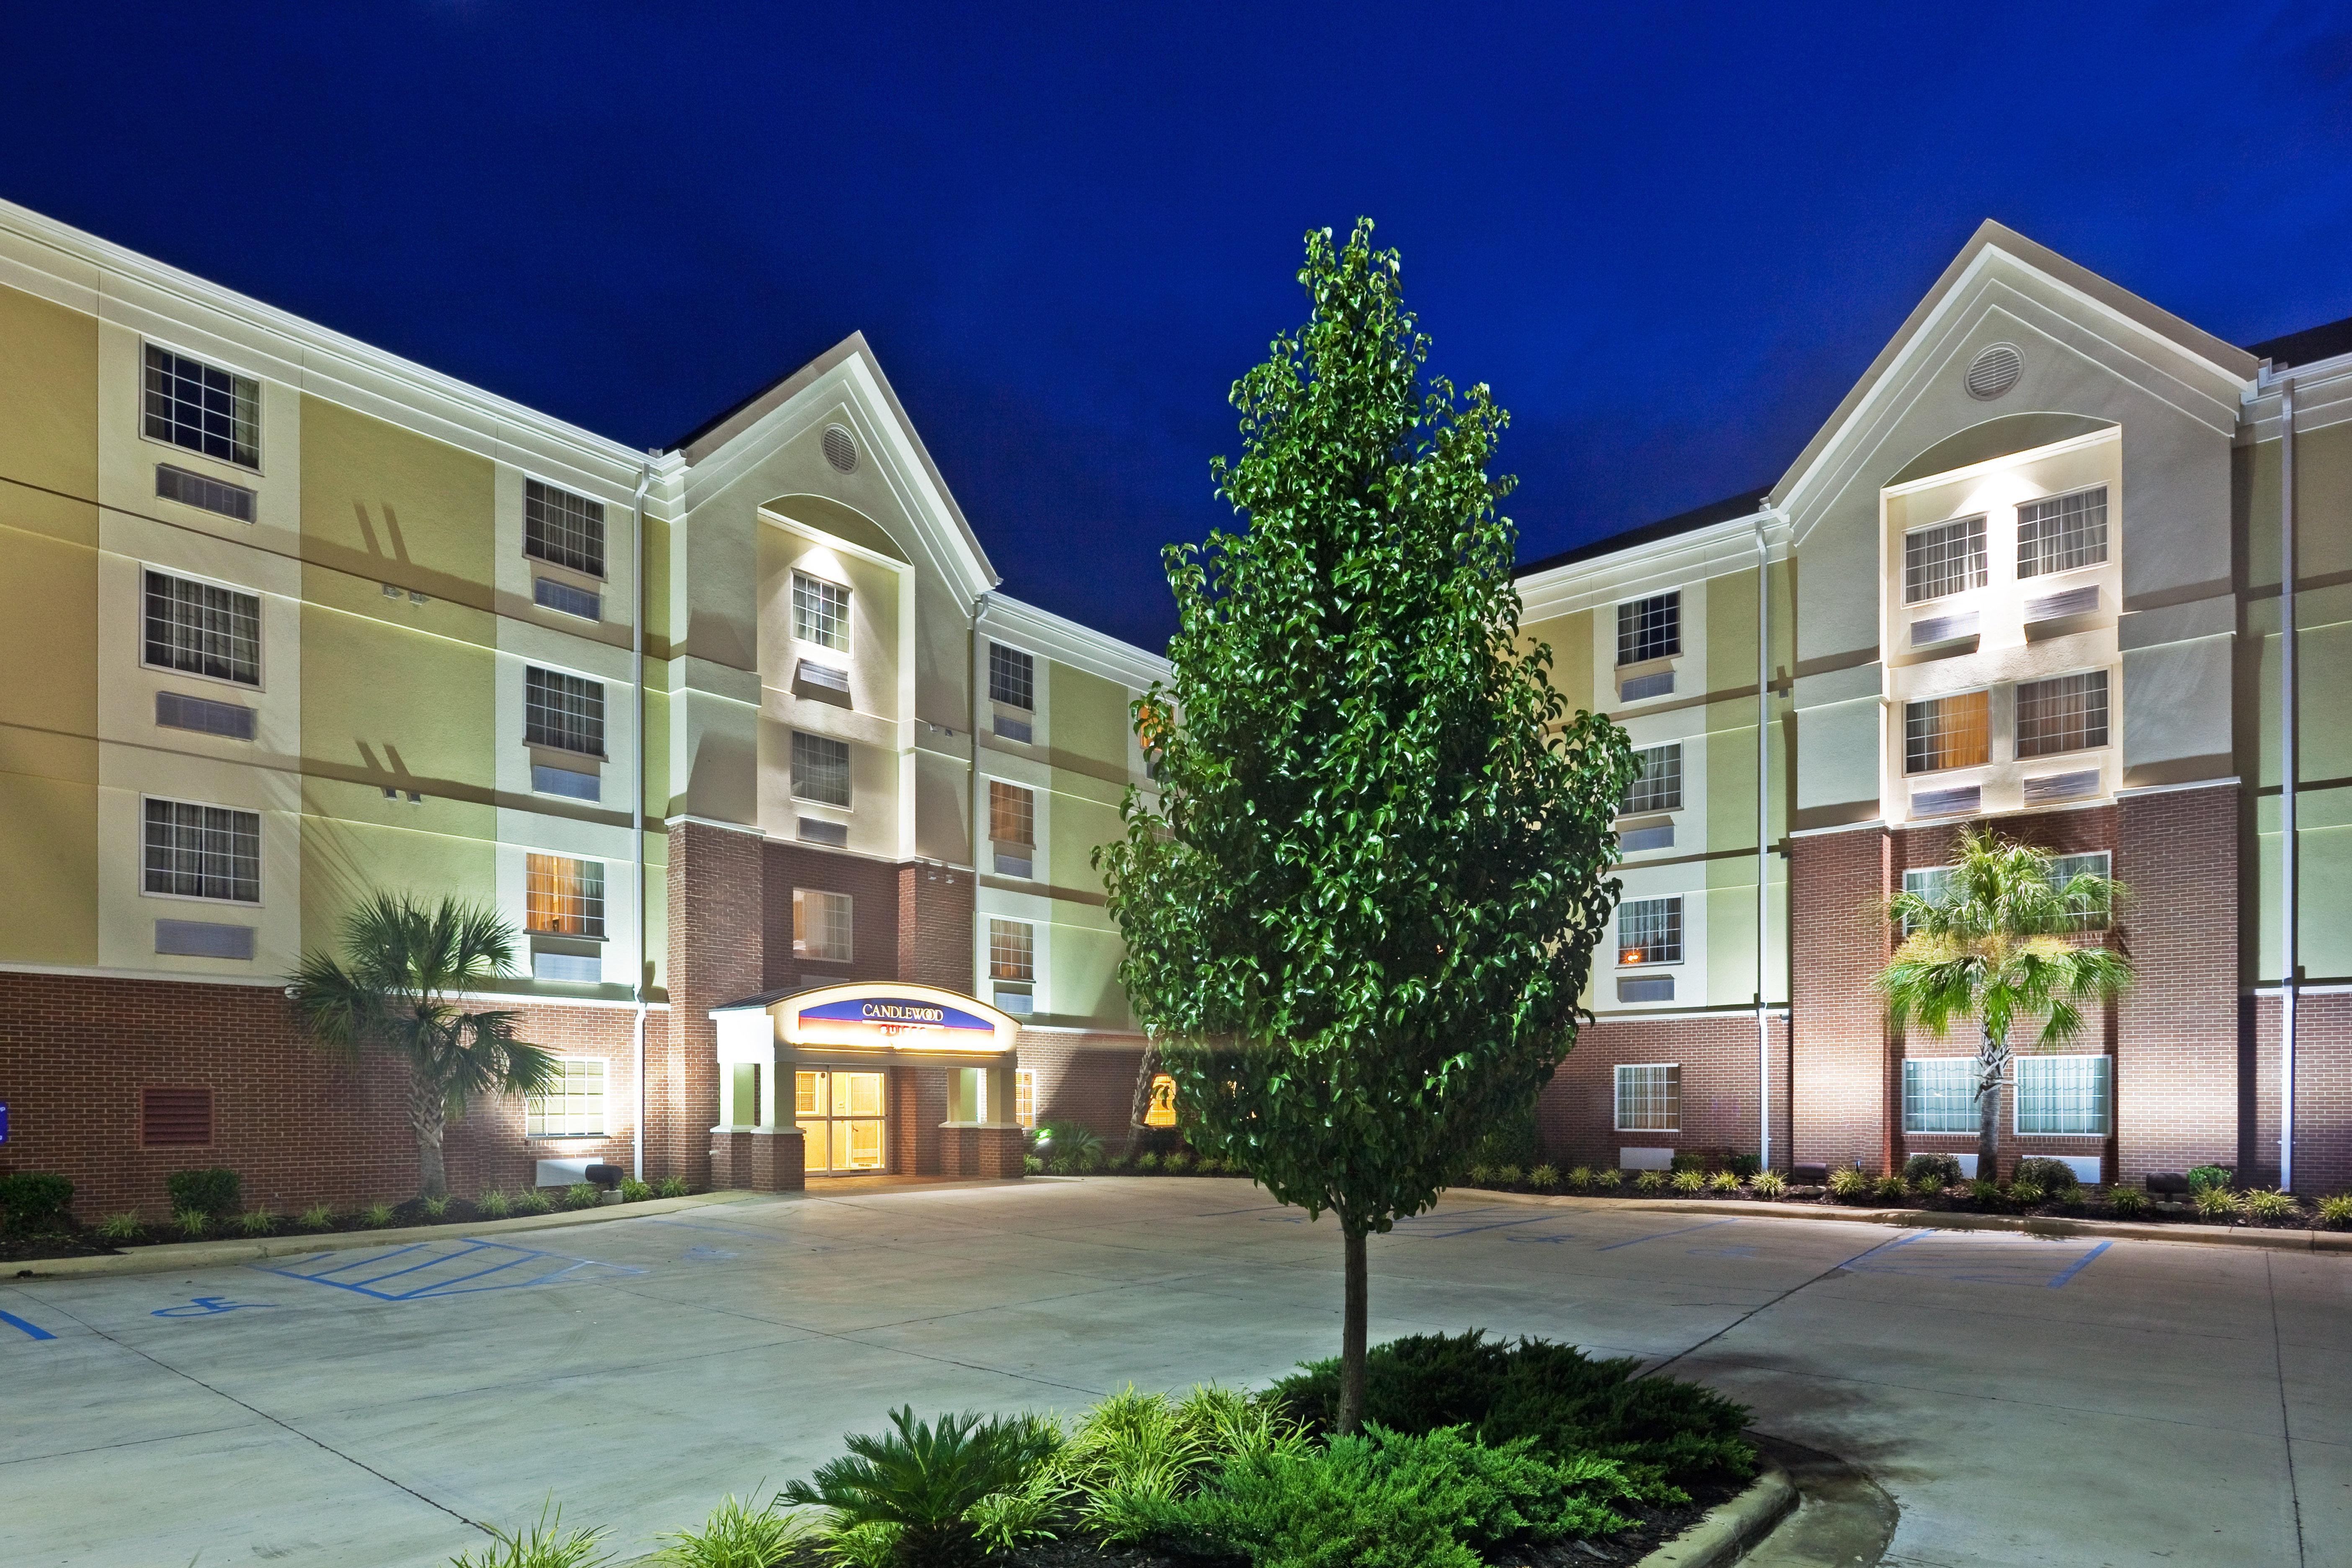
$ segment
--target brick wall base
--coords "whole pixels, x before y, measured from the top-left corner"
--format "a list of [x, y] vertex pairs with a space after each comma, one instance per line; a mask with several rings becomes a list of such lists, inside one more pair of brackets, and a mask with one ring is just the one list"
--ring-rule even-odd
[[806, 1184], [804, 1139], [795, 1131], [714, 1130], [710, 1138], [711, 1184], [715, 1189], [739, 1189], [761, 1192], [803, 1191]]
[[1146, 1044], [1139, 1037], [1125, 1034], [1024, 1030], [1017, 1039], [1018, 1063], [1034, 1075], [1034, 1123], [1075, 1122], [1096, 1133], [1113, 1152], [1124, 1148], [1130, 1139], [1134, 1085]]
[[[1711, 1153], [1757, 1153], [1759, 1147], [1757, 1027], [1752, 1013], [1654, 1019], [1615, 1019], [1587, 1026], [1538, 1101], [1538, 1134], [1544, 1159], [1564, 1169], [1580, 1165], [1615, 1168], [1622, 1146], [1664, 1147]], [[1680, 1066], [1681, 1127], [1679, 1131], [1615, 1130], [1614, 1068], [1635, 1063], [1675, 1063]], [[1789, 1034], [1785, 1013], [1769, 1017], [1773, 1163], [1780, 1167], [1789, 1163], [1790, 1108]]]

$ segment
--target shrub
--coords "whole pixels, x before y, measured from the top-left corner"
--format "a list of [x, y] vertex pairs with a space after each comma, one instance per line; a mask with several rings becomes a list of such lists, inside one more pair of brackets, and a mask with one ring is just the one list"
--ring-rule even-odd
[[1830, 1173], [1826, 1185], [1830, 1194], [1842, 1200], [1852, 1200], [1863, 1197], [1869, 1191], [1870, 1178], [1857, 1166], [1849, 1165], [1837, 1168]]
[[598, 1549], [604, 1532], [602, 1528], [564, 1532], [561, 1524], [561, 1510], [550, 1504], [536, 1524], [510, 1534], [490, 1526], [494, 1545], [461, 1553], [451, 1559], [450, 1568], [593, 1568], [609, 1561]]
[[1097, 1169], [1104, 1162], [1106, 1152], [1101, 1139], [1089, 1129], [1073, 1122], [1045, 1122], [1036, 1129], [1034, 1151], [1056, 1169], [1075, 1173]]
[[487, 1218], [505, 1218], [511, 1211], [512, 1205], [509, 1196], [502, 1189], [493, 1188], [480, 1194], [476, 1200], [477, 1212]]
[[1196, 1173], [1202, 1175], [1215, 1175], [1223, 1173], [1225, 1167], [1222, 1160], [1214, 1156], [1204, 1155], [1201, 1157], [1196, 1167]]
[[2009, 1200], [2021, 1208], [2032, 1208], [2042, 1203], [2046, 1195], [2042, 1186], [2032, 1181], [2018, 1180], [2012, 1182], [2008, 1191]]
[[1745, 1153], [1736, 1153], [1727, 1157], [1725, 1163], [1725, 1169], [1744, 1181], [1759, 1173], [1761, 1167], [1760, 1158], [1757, 1155]]
[[1644, 1170], [1636, 1176], [1633, 1185], [1636, 1192], [1645, 1194], [1654, 1194], [1666, 1190], [1665, 1173], [1655, 1170]]
[[1697, 1168], [1678, 1168], [1672, 1173], [1671, 1186], [1675, 1192], [1687, 1195], [1702, 1194], [1707, 1186], [1707, 1176]]
[[230, 1215], [241, 1210], [239, 1178], [235, 1171], [223, 1167], [170, 1173], [166, 1179], [166, 1189], [173, 1212], [194, 1210], [208, 1215]]
[[1171, 1151], [1165, 1155], [1162, 1163], [1165, 1170], [1171, 1174], [1181, 1174], [1191, 1163], [1191, 1157], [1183, 1149]]
[[1913, 1153], [1906, 1162], [1902, 1174], [1916, 1189], [1923, 1185], [1937, 1190], [1959, 1184], [1962, 1179], [1958, 1159], [1953, 1153]]
[[1623, 1180], [1622, 1172], [1613, 1168], [1604, 1168], [1594, 1171], [1591, 1180], [1594, 1191], [1603, 1193], [1613, 1193], [1619, 1189]]
[[656, 1195], [665, 1198], [682, 1197], [689, 1194], [689, 1185], [683, 1177], [673, 1175], [664, 1177], [655, 1184]]
[[2335, 1229], [2352, 1227], [2352, 1194], [2339, 1194], [2320, 1198], [2317, 1206], [2318, 1223], [2325, 1227]]
[[1778, 1171], [1759, 1171], [1749, 1184], [1756, 1197], [1766, 1199], [1779, 1199], [1785, 1196], [1790, 1186], [1786, 1176]]
[[576, 1209], [595, 1206], [601, 1203], [602, 1194], [600, 1188], [594, 1184], [583, 1181], [568, 1185], [563, 1200], [566, 1206]]
[[1723, 1195], [1738, 1195], [1743, 1187], [1742, 1178], [1737, 1173], [1728, 1170], [1717, 1173], [1709, 1178], [1707, 1184], [1711, 1191]]
[[2232, 1183], [2234, 1173], [2229, 1168], [2210, 1164], [2192, 1167], [2186, 1174], [2192, 1192], [2211, 1188], [2226, 1188]]
[[2245, 1213], [2250, 1218], [2267, 1221], [2280, 1221], [2300, 1218], [2302, 1212], [2300, 1202], [2292, 1193], [2283, 1190], [2254, 1189], [2246, 1194], [2243, 1201]]
[[1493, 1168], [1492, 1178], [1496, 1184], [1507, 1187], [1519, 1185], [1523, 1178], [1523, 1173], [1520, 1167], [1515, 1164], [1505, 1163]]
[[1467, 1185], [1483, 1186], [1489, 1184], [1491, 1177], [1490, 1168], [1483, 1163], [1472, 1163], [1465, 1169], [1465, 1179]]
[[185, 1237], [192, 1240], [204, 1238], [209, 1227], [212, 1216], [200, 1210], [191, 1208], [178, 1211], [173, 1217], [173, 1223]]
[[513, 1207], [519, 1214], [541, 1215], [551, 1212], [554, 1205], [552, 1201], [544, 1190], [534, 1187], [522, 1190], [513, 1200]]
[[1570, 1169], [1566, 1174], [1565, 1183], [1570, 1192], [1583, 1192], [1589, 1190], [1592, 1184], [1594, 1173], [1590, 1167], [1580, 1165]]
[[729, 1494], [699, 1529], [657, 1536], [665, 1544], [649, 1561], [668, 1568], [772, 1568], [804, 1544], [812, 1544], [820, 1528], [809, 1516], [781, 1510], [773, 1500], [758, 1510]]
[[266, 1208], [256, 1208], [246, 1213], [241, 1216], [240, 1225], [244, 1233], [248, 1236], [266, 1236], [271, 1234], [277, 1226], [277, 1216]]
[[446, 1195], [424, 1197], [421, 1201], [421, 1207], [425, 1217], [431, 1220], [437, 1221], [446, 1217], [450, 1199]]
[[[1622, 1462], [1631, 1496], [1662, 1503], [1686, 1500], [1684, 1486], [1709, 1477], [1742, 1478], [1754, 1472], [1754, 1453], [1740, 1434], [1748, 1412], [1700, 1385], [1667, 1377], [1636, 1378], [1640, 1358], [1594, 1361], [1574, 1348], [1537, 1340], [1490, 1340], [1475, 1330], [1457, 1336], [1413, 1336], [1375, 1348], [1368, 1357], [1365, 1419], [1413, 1435], [1459, 1426], [1479, 1440], [1496, 1447], [1527, 1436], [1551, 1458], [1569, 1458], [1586, 1454]], [[1275, 1385], [1271, 1394], [1302, 1420], [1328, 1429], [1339, 1403], [1339, 1361], [1309, 1363]]]
[[1527, 1174], [1527, 1184], [1538, 1192], [1549, 1192], [1555, 1190], [1559, 1184], [1561, 1177], [1558, 1167], [1549, 1163], [1536, 1165]]
[[312, 1205], [302, 1213], [298, 1223], [305, 1229], [318, 1231], [331, 1228], [335, 1219], [329, 1205], [320, 1203]]
[[0, 1209], [5, 1209], [9, 1229], [26, 1231], [52, 1226], [68, 1212], [74, 1189], [72, 1182], [61, 1173], [31, 1172], [0, 1175]]
[[623, 1179], [619, 1188], [624, 1204], [648, 1201], [654, 1196], [654, 1190], [651, 1184], [634, 1177]]
[[100, 1235], [107, 1240], [118, 1242], [134, 1238], [141, 1230], [140, 1215], [134, 1210], [120, 1212], [105, 1215], [98, 1228]]
[[2053, 1196], [2074, 1192], [2079, 1184], [2079, 1179], [2072, 1166], [2063, 1161], [2043, 1157], [2030, 1157], [2020, 1160], [2014, 1177], [2014, 1181], [2030, 1183]]
[[391, 1226], [395, 1219], [394, 1206], [387, 1203], [378, 1202], [365, 1206], [360, 1213], [361, 1225], [365, 1228], [382, 1229]]
[[1893, 1202], [1904, 1200], [1909, 1194], [1904, 1179], [1900, 1175], [1890, 1173], [1877, 1178], [1872, 1184], [1872, 1195], [1880, 1202]]
[[1470, 1152], [1471, 1161], [1493, 1166], [1513, 1165], [1524, 1168], [1536, 1163], [1541, 1154], [1534, 1111], [1532, 1106], [1524, 1112], [1490, 1125], [1474, 1144]]
[[2002, 1194], [1997, 1184], [1989, 1179], [1978, 1178], [1968, 1183], [1969, 1200], [1979, 1205], [1988, 1207], [1997, 1206], [2001, 1201]]
[[1695, 1151], [1678, 1151], [1670, 1157], [1670, 1170], [1675, 1173], [1690, 1173], [1705, 1174], [1707, 1163], [1705, 1156]]
[[1151, 1151], [1145, 1151], [1135, 1157], [1134, 1163], [1135, 1169], [1140, 1173], [1156, 1173], [1161, 1166], [1161, 1159], [1159, 1153]]
[[985, 1496], [1018, 1489], [1061, 1445], [1045, 1424], [1024, 1417], [982, 1419], [975, 1415], [943, 1415], [934, 1422], [917, 1422], [910, 1405], [890, 1413], [894, 1435], [852, 1434], [845, 1441], [850, 1454], [818, 1466], [809, 1480], [790, 1482], [779, 1500], [829, 1509], [843, 1526], [896, 1525], [899, 1555], [909, 1563], [949, 1564], [978, 1562], [982, 1549], [974, 1525], [965, 1517]]
[[2241, 1212], [2242, 1199], [2226, 1186], [2211, 1185], [2195, 1187], [2193, 1200], [2198, 1214], [2204, 1218], [2236, 1218]]

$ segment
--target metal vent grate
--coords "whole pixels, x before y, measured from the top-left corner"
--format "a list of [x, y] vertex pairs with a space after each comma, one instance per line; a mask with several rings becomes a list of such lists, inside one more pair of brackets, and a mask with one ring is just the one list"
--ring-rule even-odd
[[1966, 387], [1971, 396], [1982, 402], [2000, 398], [2012, 388], [2021, 374], [2022, 358], [2021, 351], [2013, 344], [2000, 342], [1980, 351], [1970, 363], [1966, 373]]
[[140, 1090], [141, 1142], [144, 1147], [205, 1147], [212, 1142], [213, 1093], [210, 1088], [150, 1088]]
[[1621, 850], [1630, 853], [1671, 848], [1675, 843], [1675, 826], [1670, 823], [1624, 830], [1619, 834]]
[[1971, 814], [1980, 809], [1980, 786], [1973, 785], [1915, 792], [1911, 798], [1912, 815], [1924, 817]]
[[1621, 700], [1634, 701], [1672, 694], [1675, 689], [1675, 673], [1669, 670], [1627, 679], [1621, 683]]
[[858, 461], [858, 448], [855, 438], [849, 430], [840, 425], [829, 425], [821, 435], [821, 448], [827, 462], [837, 471], [845, 474], [855, 471]]
[[1672, 975], [1618, 980], [1618, 998], [1621, 1003], [1668, 1002], [1675, 999], [1675, 983]]
[[601, 621], [601, 595], [546, 577], [535, 577], [534, 582], [534, 601], [539, 606], [593, 621]]
[[247, 926], [167, 919], [155, 921], [154, 941], [156, 953], [250, 961], [254, 955], [254, 929]]
[[845, 847], [847, 837], [846, 824], [801, 816], [797, 818], [796, 830], [799, 840], [838, 847]]
[[2099, 605], [2099, 588], [2095, 584], [2047, 595], [2027, 601], [2024, 606], [2023, 620], [2030, 625], [2096, 612]]
[[1955, 615], [1920, 619], [1911, 623], [1910, 644], [1916, 648], [1977, 637], [1979, 632], [1979, 614], [1972, 611]]
[[804, 658], [798, 661], [795, 680], [800, 684], [845, 695], [849, 693], [849, 679], [846, 671]]
[[2023, 783], [2023, 798], [2027, 805], [2039, 805], [2084, 797], [2097, 793], [2101, 775], [2097, 768], [2027, 779]]
[[186, 730], [242, 741], [253, 740], [255, 732], [255, 711], [241, 705], [214, 701], [163, 690], [156, 695], [156, 722], [160, 726]]

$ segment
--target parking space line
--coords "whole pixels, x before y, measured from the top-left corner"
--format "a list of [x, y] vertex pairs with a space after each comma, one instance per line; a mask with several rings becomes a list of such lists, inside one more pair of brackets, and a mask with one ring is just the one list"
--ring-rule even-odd
[[1640, 1244], [1738, 1222], [1738, 1218], [1727, 1218], [1609, 1244], [1600, 1247], [1596, 1251], [1613, 1250]]
[[36, 1341], [48, 1341], [57, 1338], [55, 1334], [25, 1319], [0, 1310], [0, 1321], [20, 1331]]
[[2112, 1241], [2102, 1241], [2083, 1257], [2049, 1282], [2047, 1288], [2054, 1289], [2062, 1288], [2113, 1245]]

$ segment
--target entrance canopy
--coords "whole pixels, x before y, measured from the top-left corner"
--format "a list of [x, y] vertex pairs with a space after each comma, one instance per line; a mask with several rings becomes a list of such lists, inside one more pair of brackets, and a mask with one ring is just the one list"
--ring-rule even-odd
[[992, 1066], [1012, 1058], [1020, 1026], [1016, 1018], [966, 994], [937, 987], [901, 982], [856, 982], [797, 990], [764, 993], [710, 1010], [718, 1027], [718, 1059], [720, 1063], [775, 1066], [782, 1045], [789, 1060], [818, 1056], [838, 1063], [870, 1059], [877, 1065]]

